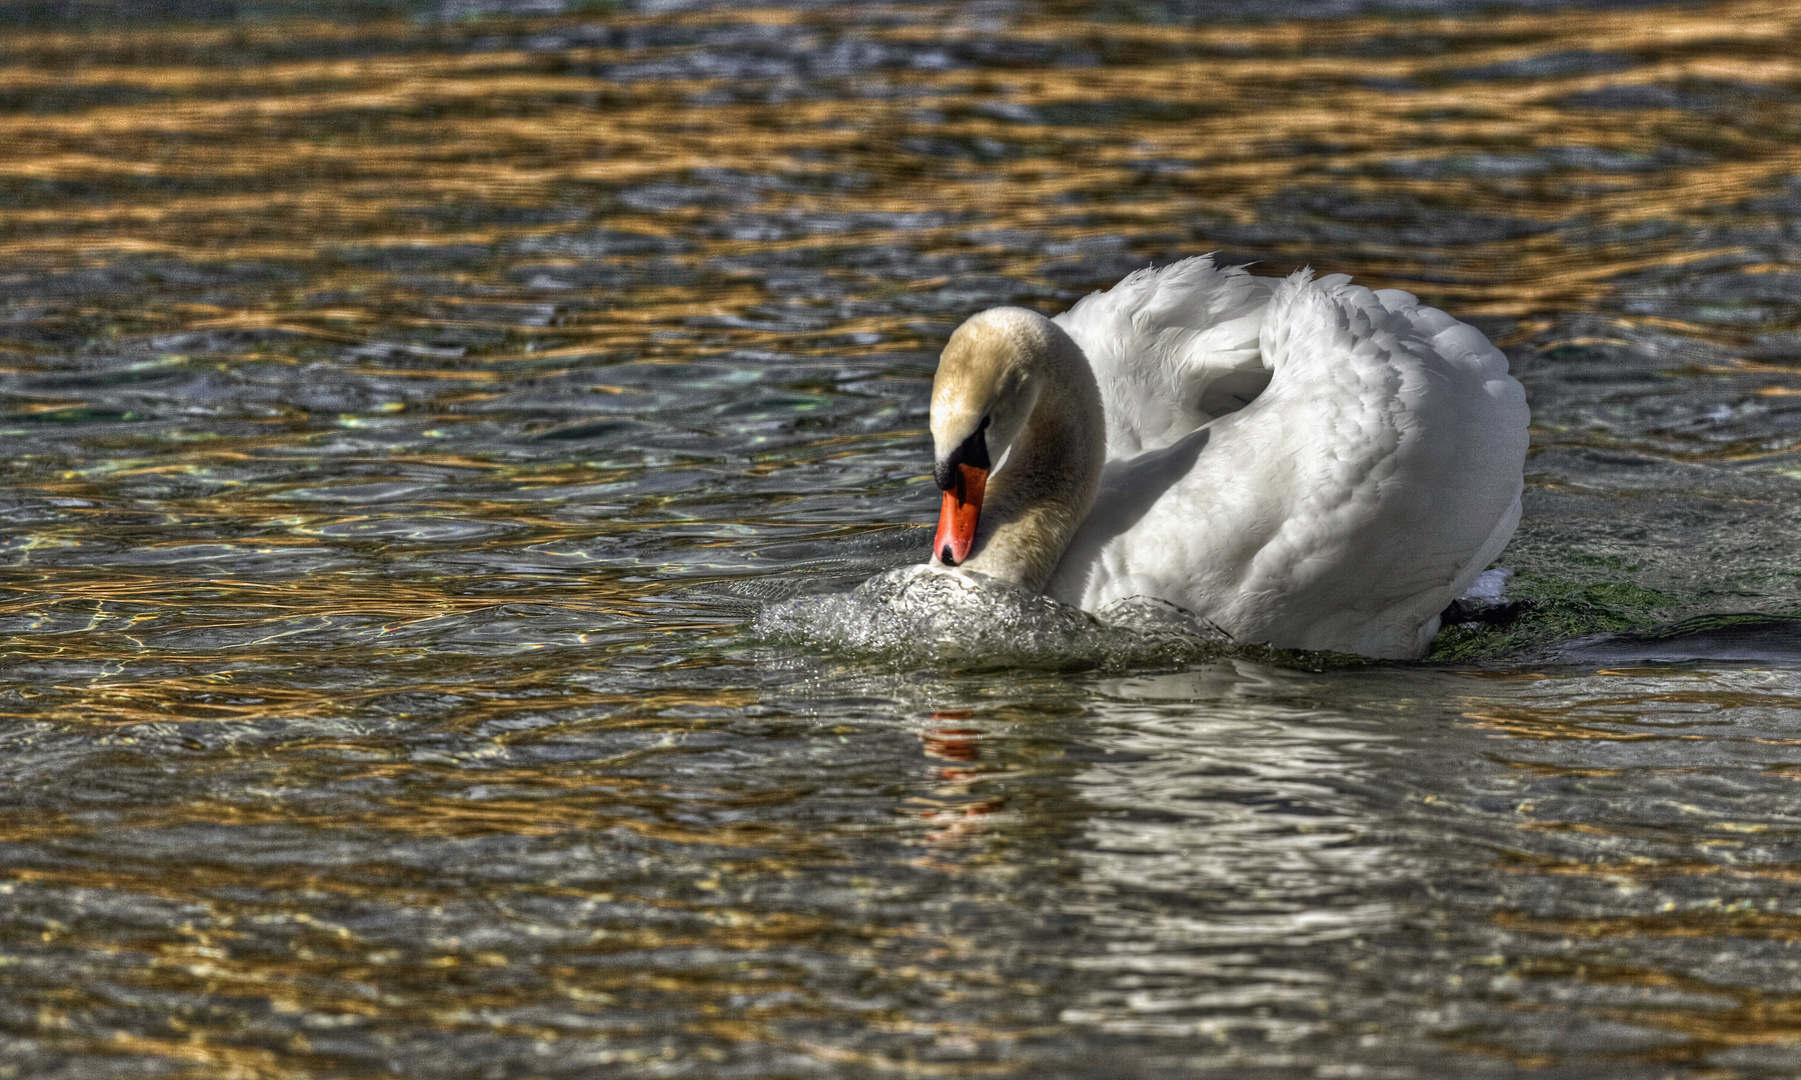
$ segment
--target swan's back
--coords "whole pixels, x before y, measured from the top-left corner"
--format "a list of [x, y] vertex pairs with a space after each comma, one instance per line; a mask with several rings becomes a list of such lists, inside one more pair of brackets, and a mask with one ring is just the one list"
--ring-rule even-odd
[[1261, 606], [1258, 620], [1283, 630], [1305, 648], [1332, 648], [1378, 656], [1420, 656], [1438, 628], [1438, 614], [1501, 552], [1518, 523], [1529, 418], [1523, 388], [1509, 375], [1507, 360], [1480, 332], [1398, 290], [1370, 291], [1337, 274], [1311, 283], [1304, 272], [1281, 282], [1271, 300], [1260, 341], [1276, 375], [1246, 427], [1276, 422], [1293, 464], [1282, 471], [1292, 485], [1281, 492], [1285, 518], [1246, 569], [1245, 592], [1282, 596], [1282, 601]]
[[[1224, 317], [1188, 337], [1191, 342], [1242, 339], [1242, 321], [1255, 320], [1255, 364], [1268, 372], [1268, 387], [1241, 409], [1178, 431], [1186, 405], [1170, 410], [1163, 430], [1132, 429], [1133, 417], [1154, 415], [1128, 397], [1161, 378], [1166, 361], [1153, 344], [1116, 343], [1096, 364], [1097, 373], [1139, 348], [1137, 379], [1114, 376], [1108, 405], [1109, 449], [1136, 441], [1155, 447], [1133, 458], [1110, 461], [1098, 500], [1052, 581], [1051, 595], [1090, 609], [1133, 594], [1158, 597], [1202, 613], [1242, 640], [1385, 657], [1420, 656], [1438, 627], [1437, 614], [1499, 554], [1518, 521], [1528, 417], [1523, 390], [1508, 374], [1506, 359], [1480, 332], [1398, 290], [1372, 292], [1337, 274], [1315, 281], [1304, 271], [1282, 280], [1252, 279], [1248, 290], [1209, 264], [1192, 278], [1228, 300], [1261, 291], [1254, 306], [1223, 306]], [[1198, 366], [1214, 365], [1246, 370], [1237, 350], [1214, 348], [1198, 358]]]

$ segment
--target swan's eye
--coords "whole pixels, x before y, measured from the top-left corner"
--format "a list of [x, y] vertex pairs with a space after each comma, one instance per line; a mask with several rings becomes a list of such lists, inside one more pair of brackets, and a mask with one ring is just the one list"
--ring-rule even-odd
[[935, 480], [941, 490], [950, 491], [954, 488], [960, 489], [958, 466], [966, 465], [985, 471], [992, 467], [984, 432], [989, 425], [989, 418], [985, 417], [975, 430], [943, 460], [936, 463], [934, 469]]

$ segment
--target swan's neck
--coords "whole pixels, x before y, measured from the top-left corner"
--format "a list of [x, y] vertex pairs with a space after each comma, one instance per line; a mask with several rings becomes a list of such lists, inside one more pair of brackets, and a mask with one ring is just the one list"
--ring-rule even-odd
[[1105, 421], [1098, 387], [1087, 361], [1075, 343], [1060, 333], [1031, 358], [1038, 395], [1032, 412], [988, 481], [972, 556], [963, 566], [1041, 592], [1092, 504], [1105, 456]]

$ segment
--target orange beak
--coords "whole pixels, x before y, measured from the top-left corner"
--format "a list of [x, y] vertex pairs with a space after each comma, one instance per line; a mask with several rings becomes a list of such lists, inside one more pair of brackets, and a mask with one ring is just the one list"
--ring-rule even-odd
[[988, 470], [968, 464], [958, 464], [956, 469], [954, 486], [944, 491], [940, 518], [933, 548], [934, 554], [946, 565], [959, 565], [968, 558], [974, 542]]

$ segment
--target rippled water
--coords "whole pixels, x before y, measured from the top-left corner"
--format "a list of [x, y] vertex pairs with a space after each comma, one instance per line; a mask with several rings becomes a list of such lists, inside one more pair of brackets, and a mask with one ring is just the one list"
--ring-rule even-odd
[[[1171, 3], [664, 9], [521, 3], [514, 15], [463, 2], [389, 22], [342, 3], [336, 20], [60, 21], [49, 7], [0, 31], [0, 627], [0, 1077], [1591, 1077], [1795, 1077], [1801, 1057], [1801, 193], [1801, 13], [1783, 2], [1601, 9], [1302, 6]], [[923, 425], [935, 352], [958, 319], [998, 302], [1057, 309], [1134, 268], [1208, 250], [1280, 274], [1304, 264], [1417, 294], [1482, 326], [1508, 353], [1535, 411], [1524, 524], [1502, 561], [1533, 608], [1514, 624], [1450, 629], [1427, 664], [1347, 665], [1322, 658], [1164, 653], [975, 670], [957, 657], [872, 659], [748, 630], [767, 606], [923, 559], [936, 506]]]

